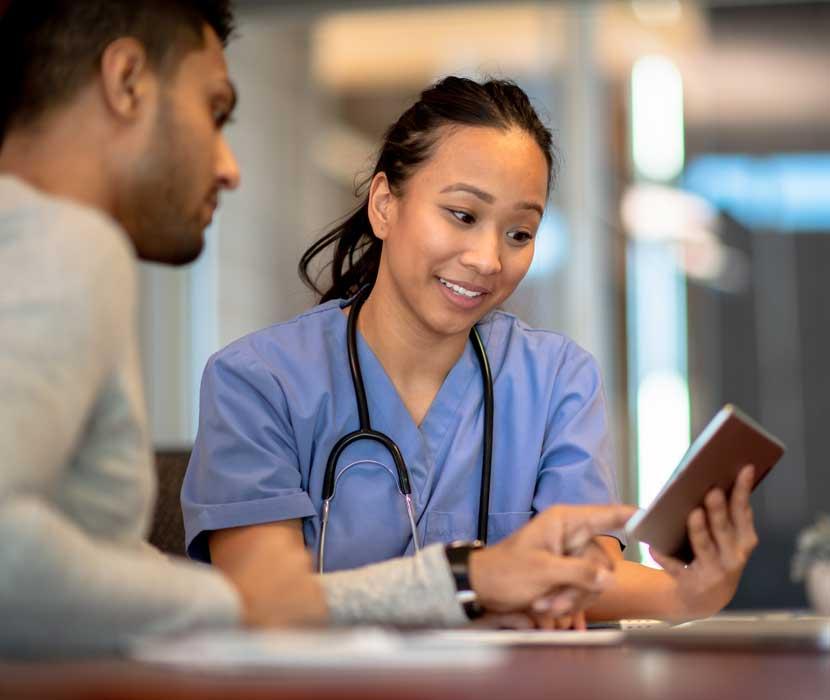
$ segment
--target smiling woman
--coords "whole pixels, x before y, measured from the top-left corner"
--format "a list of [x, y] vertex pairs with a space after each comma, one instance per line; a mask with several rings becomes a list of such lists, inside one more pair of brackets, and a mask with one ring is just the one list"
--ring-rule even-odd
[[[253, 544], [269, 541], [276, 552], [317, 551], [324, 574], [318, 582], [335, 621], [459, 622], [460, 608], [448, 591], [459, 561], [451, 541], [469, 541], [456, 586], [494, 612], [520, 611], [539, 624], [550, 626], [555, 616], [579, 611], [597, 591], [576, 590], [561, 578], [574, 561], [621, 559], [619, 542], [611, 535], [576, 550], [551, 545], [565, 529], [554, 504], [607, 504], [616, 501], [607, 417], [599, 372], [591, 355], [560, 334], [532, 329], [499, 308], [527, 273], [552, 180], [552, 140], [523, 91], [511, 82], [447, 78], [426, 90], [387, 132], [361, 207], [304, 253], [299, 273], [321, 296], [322, 304], [298, 317], [238, 340], [210, 359], [202, 383], [199, 431], [182, 493], [189, 555], [218, 565], [230, 575]], [[624, 579], [616, 597], [601, 599], [597, 615], [675, 613], [673, 597], [659, 610], [619, 604], [632, 588], [649, 601], [675, 584], [669, 575], [648, 583], [639, 570]], [[332, 247], [331, 283], [321, 290], [308, 274], [312, 260]], [[551, 561], [529, 560], [525, 548], [538, 530]], [[357, 427], [375, 432], [372, 439], [350, 440]], [[488, 541], [485, 550], [469, 553], [475, 537]], [[399, 557], [416, 552], [426, 545], [412, 563]], [[262, 569], [279, 564], [279, 554]], [[371, 564], [364, 572], [347, 571]]]
[[[426, 545], [438, 543], [439, 583], [449, 572], [440, 543], [476, 537], [482, 479], [484, 386], [469, 335], [475, 326], [491, 362], [497, 412], [493, 433], [492, 480], [482, 535], [495, 545], [555, 502], [604, 503], [616, 501], [600, 378], [592, 357], [560, 334], [531, 330], [514, 317], [497, 310], [527, 272], [552, 179], [552, 138], [521, 89], [507, 81], [476, 82], [451, 76], [432, 87], [388, 130], [362, 206], [305, 253], [300, 275], [312, 285], [308, 269], [315, 256], [334, 248], [331, 285], [318, 291], [324, 303], [299, 317], [241, 339], [211, 358], [203, 380], [199, 432], [182, 494], [189, 554], [231, 571], [248, 538], [287, 536], [283, 546], [318, 549], [321, 538], [322, 490], [328, 456], [335, 442], [358, 425], [345, 342], [352, 297], [361, 289], [370, 289], [357, 324], [356, 353], [365, 382], [372, 425], [399, 444], [412, 490], [415, 537], [399, 494], [390, 455], [379, 445], [362, 441], [346, 448], [336, 466], [336, 489], [326, 536], [326, 571], [346, 570], [412, 553], [418, 540]], [[322, 577], [328, 603], [342, 599], [336, 592], [338, 573]], [[446, 622], [460, 611], [452, 598], [441, 614]], [[434, 608], [442, 587], [438, 585], [425, 604]], [[392, 599], [395, 585], [381, 587]], [[470, 576], [486, 579], [474, 565]]]
[[[372, 179], [367, 203], [368, 217], [382, 250], [372, 295], [368, 296], [363, 332], [372, 347], [385, 344], [384, 333], [372, 337], [373, 331], [394, 324], [405, 327], [431, 345], [430, 350], [459, 356], [471, 327], [490, 311], [502, 304], [526, 273], [532, 260], [533, 243], [547, 196], [548, 166], [542, 150], [533, 137], [519, 127], [474, 126], [463, 128], [444, 128], [430, 155], [405, 181], [394, 186], [383, 171]], [[396, 350], [391, 357], [404, 360]]]

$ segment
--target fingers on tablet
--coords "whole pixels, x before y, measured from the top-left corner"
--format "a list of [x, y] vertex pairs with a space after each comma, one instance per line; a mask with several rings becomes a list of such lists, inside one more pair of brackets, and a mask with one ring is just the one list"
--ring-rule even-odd
[[688, 521], [688, 529], [689, 537], [695, 557], [702, 564], [708, 566], [716, 566], [718, 562], [718, 553], [717, 548], [710, 534], [705, 513], [702, 508], [695, 508], [689, 516]]

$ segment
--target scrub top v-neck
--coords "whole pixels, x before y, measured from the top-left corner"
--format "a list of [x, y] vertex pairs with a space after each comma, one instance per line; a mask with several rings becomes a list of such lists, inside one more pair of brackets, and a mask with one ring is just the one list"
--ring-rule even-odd
[[[341, 436], [357, 428], [359, 422], [346, 352], [344, 300], [322, 304], [286, 323], [277, 324], [236, 341], [209, 359], [202, 381], [199, 429], [182, 492], [188, 554], [209, 562], [206, 534], [213, 530], [301, 518], [307, 547], [317, 551], [322, 482], [329, 451]], [[493, 370], [495, 403], [494, 446], [488, 536], [491, 544], [511, 533], [537, 512], [556, 503], [606, 503], [616, 501], [605, 407], [599, 372], [590, 355], [560, 334], [531, 329], [510, 314], [494, 311], [478, 325]], [[470, 343], [449, 373], [420, 425], [416, 425], [381, 364], [359, 334], [358, 349], [373, 427], [397, 441], [409, 469], [419, 535], [423, 544], [475, 538], [482, 459], [483, 391], [478, 363]], [[327, 533], [326, 571], [350, 568], [412, 553], [411, 531], [389, 454], [380, 446], [363, 440], [346, 449], [337, 466], [339, 478]]]

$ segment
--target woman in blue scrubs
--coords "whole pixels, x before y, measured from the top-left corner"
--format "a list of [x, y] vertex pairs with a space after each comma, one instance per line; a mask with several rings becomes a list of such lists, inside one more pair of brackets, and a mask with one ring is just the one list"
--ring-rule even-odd
[[[359, 317], [357, 346], [373, 427], [398, 443], [410, 474], [415, 525], [422, 545], [475, 539], [482, 471], [483, 383], [469, 334], [476, 325], [491, 364], [495, 402], [495, 423], [487, 541], [493, 545], [554, 504], [600, 504], [617, 502], [607, 415], [599, 372], [593, 357], [562, 334], [531, 328], [500, 308], [527, 272], [552, 180], [552, 138], [519, 88], [507, 82], [447, 78], [430, 89], [388, 130], [362, 206], [307, 251], [299, 269], [308, 283], [311, 260], [332, 249], [331, 281], [318, 290], [322, 303], [304, 314], [238, 340], [211, 358], [203, 377], [199, 431], [182, 493], [189, 556], [223, 566], [256, 540], [272, 537], [282, 547], [305, 547], [316, 553], [320, 538], [321, 495], [327, 459], [336, 441], [359, 426], [347, 353], [346, 332], [351, 298], [364, 287], [372, 286]], [[601, 618], [710, 615], [729, 601], [754, 541], [746, 475], [731, 504], [719, 493], [712, 494], [709, 513], [696, 512], [690, 525], [699, 560], [687, 569], [665, 559], [668, 573], [621, 561], [621, 543], [611, 535], [596, 538], [608, 557], [618, 561], [615, 586], [601, 596], [589, 613]], [[364, 439], [348, 447], [337, 463], [338, 481], [326, 535], [325, 571], [348, 570], [414, 553], [411, 529], [388, 451]]]

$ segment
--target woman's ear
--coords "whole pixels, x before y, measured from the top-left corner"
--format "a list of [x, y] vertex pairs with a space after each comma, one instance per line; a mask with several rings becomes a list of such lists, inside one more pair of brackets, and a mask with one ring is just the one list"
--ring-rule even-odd
[[387, 176], [384, 172], [379, 172], [374, 176], [370, 185], [368, 200], [368, 217], [375, 236], [382, 241], [386, 239], [390, 225], [395, 213], [396, 198], [391, 190]]

